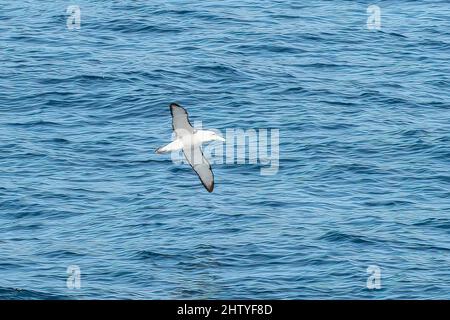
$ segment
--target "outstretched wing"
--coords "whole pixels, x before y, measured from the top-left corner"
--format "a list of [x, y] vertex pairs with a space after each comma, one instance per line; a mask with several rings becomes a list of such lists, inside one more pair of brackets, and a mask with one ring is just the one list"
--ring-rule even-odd
[[171, 103], [170, 107], [172, 118], [172, 126], [178, 138], [188, 134], [192, 134], [194, 131], [194, 129], [190, 123], [188, 118], [188, 114], [186, 110], [182, 107], [175, 103]]
[[187, 147], [183, 148], [183, 152], [187, 160], [190, 164], [199, 177], [203, 185], [208, 191], [208, 192], [212, 192], [214, 187], [214, 176], [210, 165], [208, 161], [204, 156], [200, 146], [195, 146]]

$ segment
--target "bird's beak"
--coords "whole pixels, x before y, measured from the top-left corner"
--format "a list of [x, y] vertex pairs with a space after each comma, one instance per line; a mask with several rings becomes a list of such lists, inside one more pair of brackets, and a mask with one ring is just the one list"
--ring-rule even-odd
[[224, 142], [227, 141], [222, 137], [218, 136], [217, 140]]

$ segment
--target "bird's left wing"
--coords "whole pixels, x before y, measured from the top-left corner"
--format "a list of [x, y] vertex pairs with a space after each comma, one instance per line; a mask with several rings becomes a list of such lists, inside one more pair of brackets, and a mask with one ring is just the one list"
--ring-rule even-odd
[[208, 161], [204, 156], [200, 146], [196, 145], [190, 145], [192, 146], [183, 148], [183, 152], [187, 160], [190, 164], [199, 177], [203, 185], [208, 191], [208, 192], [212, 192], [214, 188], [214, 176], [210, 165]]

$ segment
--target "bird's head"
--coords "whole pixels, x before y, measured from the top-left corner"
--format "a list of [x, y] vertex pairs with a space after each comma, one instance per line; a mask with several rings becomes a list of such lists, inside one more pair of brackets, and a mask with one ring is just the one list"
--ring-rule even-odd
[[202, 139], [204, 142], [213, 141], [220, 141], [225, 142], [225, 139], [215, 132], [210, 130], [204, 130], [202, 133]]

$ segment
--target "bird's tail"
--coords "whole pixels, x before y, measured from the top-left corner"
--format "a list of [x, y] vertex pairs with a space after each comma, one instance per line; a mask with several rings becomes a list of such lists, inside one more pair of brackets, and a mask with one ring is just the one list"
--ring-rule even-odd
[[180, 150], [182, 148], [182, 144], [180, 140], [176, 140], [174, 141], [173, 141], [167, 145], [166, 145], [155, 150], [155, 152], [159, 154], [168, 153], [174, 151]]
[[156, 149], [155, 152], [155, 153], [159, 154], [163, 154], [168, 152], [166, 148], [164, 147], [160, 147]]

